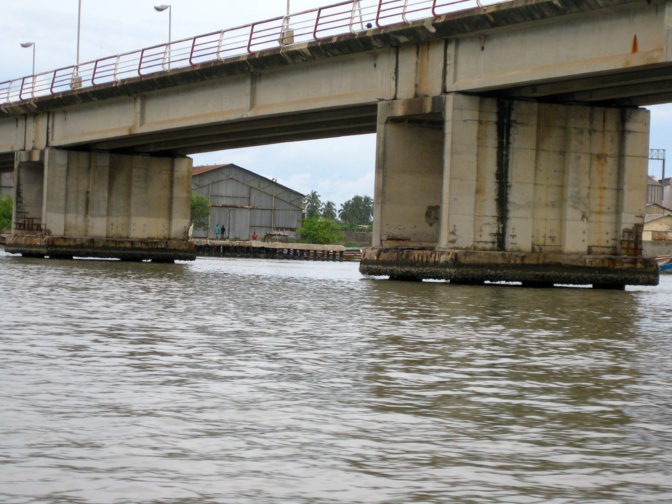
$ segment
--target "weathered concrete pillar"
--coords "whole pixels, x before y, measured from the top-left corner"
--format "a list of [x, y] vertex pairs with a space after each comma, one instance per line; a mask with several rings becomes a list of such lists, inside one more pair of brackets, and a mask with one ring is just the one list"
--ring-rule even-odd
[[190, 219], [191, 158], [165, 158], [70, 151], [49, 148], [44, 151], [44, 162], [39, 166], [18, 162], [17, 169], [28, 181], [16, 190], [28, 194], [42, 192], [40, 215], [43, 229], [41, 233], [14, 233], [7, 246], [8, 251], [33, 255], [107, 257], [132, 260], [147, 259], [158, 261], [193, 260], [195, 256], [193, 245], [188, 242], [187, 236]]
[[645, 209], [649, 114], [646, 110], [557, 105], [450, 94], [444, 97], [383, 103], [379, 106], [379, 122], [373, 247], [365, 251], [359, 268], [363, 273], [401, 278], [435, 278], [467, 283], [489, 281], [520, 281], [527, 285], [590, 284], [606, 287], [658, 284], [658, 271], [654, 262], [641, 258], [641, 234]]
[[[438, 203], [441, 209], [440, 216], [441, 220], [439, 248], [453, 248], [472, 247], [476, 241], [490, 240], [495, 222], [478, 222], [479, 234], [475, 235], [477, 215], [481, 218], [477, 206], [484, 203], [495, 204], [492, 198], [477, 199], [478, 167], [488, 166], [478, 162], [479, 150], [479, 98], [456, 94], [451, 94], [446, 97], [443, 113], [444, 123], [441, 155], [439, 159], [441, 176], [430, 182], [433, 186], [442, 187], [442, 195]], [[484, 214], [494, 214], [494, 207]]]
[[44, 196], [44, 172], [43, 151], [22, 151], [16, 153], [15, 158], [13, 198], [13, 222], [12, 229], [14, 233], [22, 234], [39, 232], [42, 228]]
[[107, 233], [109, 218], [108, 210], [110, 203], [110, 193], [109, 189], [110, 171], [110, 153], [91, 153], [91, 160], [90, 185], [89, 210], [88, 235], [95, 237], [106, 237]]
[[646, 211], [646, 202], [648, 171], [650, 114], [648, 110], [642, 109], [624, 109], [619, 111], [621, 115], [622, 131], [620, 132], [623, 136], [621, 144], [620, 161], [618, 168], [619, 185], [617, 194], [618, 208], [618, 234], [620, 241], [618, 252], [625, 255], [636, 257], [641, 257], [643, 246], [642, 242], [643, 224], [642, 216]]
[[380, 102], [378, 113], [377, 151], [374, 208], [373, 244], [380, 247], [411, 245], [417, 247], [433, 247], [437, 245], [440, 231], [441, 185], [437, 183], [443, 171], [443, 122], [442, 117], [443, 98]]

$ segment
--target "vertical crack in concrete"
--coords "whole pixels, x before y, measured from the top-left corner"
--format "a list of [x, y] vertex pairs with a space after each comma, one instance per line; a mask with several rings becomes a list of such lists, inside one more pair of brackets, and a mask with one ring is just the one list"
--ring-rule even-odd
[[497, 218], [498, 227], [496, 237], [497, 250], [505, 251], [508, 217], [509, 183], [509, 167], [510, 159], [512, 116], [513, 102], [509, 100], [499, 99], [497, 103], [497, 163], [496, 174], [497, 194], [496, 198]]

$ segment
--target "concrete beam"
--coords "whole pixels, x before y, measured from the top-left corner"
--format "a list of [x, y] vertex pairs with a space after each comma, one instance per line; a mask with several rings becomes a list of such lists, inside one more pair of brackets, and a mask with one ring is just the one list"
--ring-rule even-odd
[[[46, 146], [175, 156], [217, 149], [370, 132], [374, 129], [376, 103], [381, 100], [406, 100], [452, 92], [574, 103], [579, 101], [610, 104], [655, 103], [672, 98], [669, 8], [664, 0], [593, 0], [589, 3], [551, 0], [515, 0], [478, 9], [469, 9], [431, 20], [356, 33], [324, 41], [309, 42], [224, 61], [211, 62], [163, 73], [3, 106], [0, 113], [0, 153]], [[367, 106], [370, 112], [347, 121], [343, 113]], [[249, 126], [258, 127], [259, 135], [250, 134]], [[311, 116], [323, 120], [305, 121]]]

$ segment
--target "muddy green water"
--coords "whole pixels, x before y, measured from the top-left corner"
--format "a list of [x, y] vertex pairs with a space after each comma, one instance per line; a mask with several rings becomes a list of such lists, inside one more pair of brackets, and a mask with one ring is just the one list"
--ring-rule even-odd
[[95, 261], [31, 260], [0, 253], [0, 503], [613, 503], [672, 502], [672, 276], [663, 276], [660, 287], [607, 291], [574, 288], [537, 290], [506, 286], [453, 286], [443, 283], [405, 283], [361, 277], [355, 263], [211, 259], [173, 265]]

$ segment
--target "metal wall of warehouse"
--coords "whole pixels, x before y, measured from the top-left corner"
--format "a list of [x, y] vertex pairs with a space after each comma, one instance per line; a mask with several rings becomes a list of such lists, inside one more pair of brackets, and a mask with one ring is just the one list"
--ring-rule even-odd
[[193, 229], [193, 236], [215, 238], [215, 227], [225, 227], [224, 239], [239, 240], [250, 239], [255, 232], [260, 240], [270, 233], [278, 233], [294, 236], [296, 229], [301, 225], [303, 198], [302, 194], [234, 164], [194, 167], [192, 179], [192, 192], [205, 196], [209, 200], [211, 207], [209, 230]]

